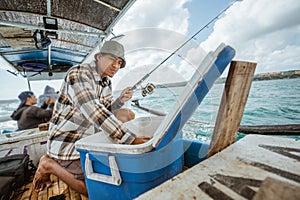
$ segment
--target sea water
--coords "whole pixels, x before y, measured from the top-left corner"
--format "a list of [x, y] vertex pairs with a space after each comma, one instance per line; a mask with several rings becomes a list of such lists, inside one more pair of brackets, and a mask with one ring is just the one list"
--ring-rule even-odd
[[[265, 125], [288, 124], [300, 124], [300, 79], [285, 79], [281, 80], [253, 81], [242, 119], [241, 125]], [[224, 87], [224, 84], [215, 84], [197, 109], [183, 128], [184, 137], [191, 139], [198, 139], [202, 141], [209, 142], [211, 138], [219, 107]], [[132, 99], [138, 99], [141, 106], [162, 112], [167, 114], [174, 106], [174, 105], [178, 99], [183, 87], [173, 88], [164, 87], [160, 88], [155, 88], [153, 94], [149, 94], [143, 98], [138, 89]], [[6, 116], [11, 114], [17, 107], [19, 103], [19, 100], [0, 100], [0, 116]], [[0, 130], [6, 129], [11, 130], [16, 129], [16, 121], [0, 122]], [[146, 112], [131, 106], [130, 102], [125, 105], [136, 113], [136, 117], [143, 116], [150, 116]]]

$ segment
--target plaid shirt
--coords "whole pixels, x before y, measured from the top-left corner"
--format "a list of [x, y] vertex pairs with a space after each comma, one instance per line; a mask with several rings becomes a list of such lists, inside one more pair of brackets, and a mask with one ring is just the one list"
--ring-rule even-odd
[[[102, 85], [102, 80], [96, 69], [95, 63], [73, 66], [67, 73], [61, 89], [59, 98], [55, 105], [52, 118], [51, 117], [47, 148], [47, 152], [50, 157], [63, 160], [72, 160], [79, 159], [79, 154], [75, 148], [75, 142], [82, 138], [100, 131], [103, 130], [117, 143], [124, 144], [131, 144], [135, 138], [135, 135], [127, 130], [117, 118], [111, 113], [112, 101], [111, 85]], [[120, 102], [115, 104], [120, 106]]]

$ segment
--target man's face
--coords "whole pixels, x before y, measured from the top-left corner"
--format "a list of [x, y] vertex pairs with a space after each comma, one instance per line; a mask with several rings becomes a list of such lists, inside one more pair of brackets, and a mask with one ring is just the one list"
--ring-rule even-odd
[[31, 95], [33, 96], [27, 98], [27, 101], [32, 105], [36, 104], [37, 103], [37, 99], [35, 95]]
[[101, 78], [105, 77], [106, 76], [113, 77], [115, 74], [120, 68], [122, 64], [123, 60], [120, 58], [113, 56], [115, 55], [107, 54], [100, 54], [97, 56], [98, 62], [98, 69], [101, 74]]

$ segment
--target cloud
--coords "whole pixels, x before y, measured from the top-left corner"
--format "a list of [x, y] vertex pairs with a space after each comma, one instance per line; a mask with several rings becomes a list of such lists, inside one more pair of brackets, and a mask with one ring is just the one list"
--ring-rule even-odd
[[243, 0], [245, 1], [237, 2], [232, 6], [226, 12], [214, 25], [213, 31], [206, 41], [205, 41], [200, 45], [205, 49], [215, 49], [222, 41], [234, 47], [237, 53], [235, 59], [249, 61], [258, 63], [256, 73], [284, 70], [290, 68], [299, 69], [300, 63], [299, 55], [295, 52], [299, 52], [300, 40], [300, 22], [299, 18], [300, 8], [300, 2], [297, 0], [288, 0], [284, 1], [280, 0], [274, 0], [271, 2], [268, 0]]
[[[142, 1], [137, 1], [129, 10], [119, 22], [114, 29], [115, 35], [122, 34], [126, 36], [119, 41], [125, 46], [127, 63], [129, 68], [120, 70], [114, 79], [116, 87], [121, 82], [127, 86], [137, 81], [142, 77], [149, 72], [177, 49], [181, 45], [187, 40], [190, 13], [188, 9], [183, 6], [191, 0], [144, 0]], [[151, 75], [147, 81], [152, 82], [168, 83], [171, 82], [180, 82], [188, 79], [191, 75], [191, 70], [196, 69], [193, 64], [196, 59], [191, 56], [192, 54], [188, 52], [189, 48], [193, 49], [198, 47], [199, 44], [191, 43], [182, 49], [173, 56], [161, 67]]]
[[143, 29], [136, 29], [131, 31], [125, 32], [123, 37], [119, 38], [118, 41], [124, 45], [126, 52], [126, 67], [118, 72], [114, 78], [114, 83], [122, 82], [122, 84], [127, 86], [132, 85], [145, 75], [157, 67], [157, 69], [148, 79], [147, 81], [162, 83], [179, 82], [186, 80], [184, 73], [178, 76], [181, 71], [178, 67], [181, 61], [185, 59], [187, 54], [190, 49], [199, 47], [199, 45], [191, 42], [179, 51], [176, 51], [188, 38], [184, 35], [174, 31], [157, 28], [145, 28]]
[[117, 33], [121, 33], [126, 32], [133, 29], [140, 28], [144, 28], [153, 27], [176, 31], [185, 35], [187, 34], [188, 28], [188, 23], [189, 13], [188, 9], [182, 6], [191, 0], [143, 0], [141, 1], [137, 1], [128, 11], [115, 27], [114, 30]]
[[[244, 0], [235, 3], [217, 20], [213, 26], [213, 30], [209, 37], [199, 46], [193, 42], [184, 49], [177, 53], [163, 67], [167, 66], [168, 70], [172, 70], [180, 75], [180, 81], [189, 79], [206, 52], [216, 49], [221, 42], [228, 44], [235, 48], [236, 52], [235, 60], [258, 62], [256, 73], [275, 71], [281, 71], [289, 69], [299, 69], [300, 63], [297, 53], [300, 47], [300, 23], [299, 19], [300, 7], [300, 2], [297, 0], [274, 0], [271, 4], [269, 0]], [[125, 34], [126, 36], [119, 41], [125, 45], [126, 52], [131, 55], [126, 54], [128, 68], [120, 70], [114, 79], [127, 82], [129, 85], [138, 80], [145, 74], [162, 61], [184, 42], [188, 39], [188, 25], [197, 19], [189, 19], [190, 14], [185, 5], [190, 0], [167, 0], [163, 1], [153, 0], [143, 0], [135, 3], [120, 21], [114, 29], [114, 34]], [[173, 76], [164, 76], [163, 82], [174, 82]], [[139, 73], [135, 73], [130, 70], [139, 70]], [[161, 73], [154, 73], [153, 76], [159, 75]]]

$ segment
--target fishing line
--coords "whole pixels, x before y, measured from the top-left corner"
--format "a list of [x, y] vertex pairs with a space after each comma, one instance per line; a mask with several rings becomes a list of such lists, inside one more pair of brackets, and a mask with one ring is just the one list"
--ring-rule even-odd
[[132, 86], [131, 89], [134, 90], [143, 82], [156, 70], [170, 58], [175, 54], [190, 41], [195, 38], [196, 34], [197, 35], [206, 28], [214, 21], [219, 18], [219, 16], [223, 14], [231, 5], [237, 1], [239, 1], [240, 0], [236, 0], [231, 3], [217, 15], [212, 19], [205, 25], [201, 28], [193, 35], [181, 45], [167, 57], [160, 63], [155, 67], [148, 73], [142, 77], [139, 81]]

